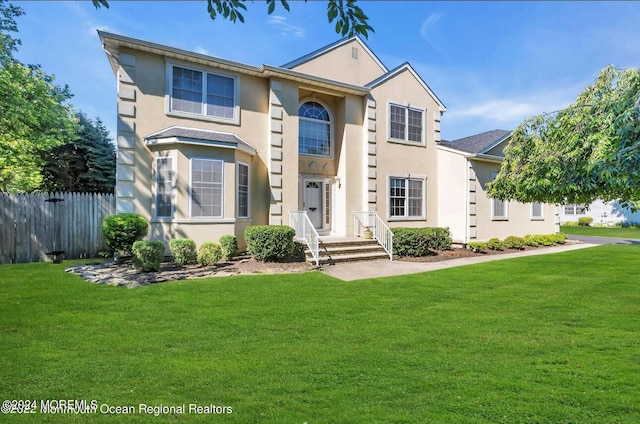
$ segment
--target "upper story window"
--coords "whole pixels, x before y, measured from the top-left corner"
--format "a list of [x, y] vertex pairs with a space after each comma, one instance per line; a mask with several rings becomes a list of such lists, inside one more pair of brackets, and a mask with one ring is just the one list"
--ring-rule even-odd
[[586, 207], [585, 205], [577, 204], [570, 204], [568, 205], [564, 205], [564, 211], [565, 215], [582, 215], [586, 214]]
[[299, 109], [299, 153], [307, 155], [327, 156], [331, 156], [331, 123], [329, 114], [326, 108], [317, 102], [310, 101], [301, 105]]
[[423, 144], [424, 111], [406, 106], [390, 103], [389, 106], [389, 140]]
[[209, 73], [177, 66], [171, 66], [170, 110], [174, 112], [181, 112], [195, 114], [228, 120], [236, 120], [236, 79], [233, 77]]

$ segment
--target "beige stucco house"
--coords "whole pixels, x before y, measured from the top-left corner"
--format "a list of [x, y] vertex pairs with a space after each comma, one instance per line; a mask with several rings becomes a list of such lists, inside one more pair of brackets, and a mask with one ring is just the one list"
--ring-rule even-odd
[[538, 203], [522, 203], [489, 198], [486, 193], [488, 184], [498, 175], [504, 155], [503, 151], [510, 139], [511, 131], [494, 130], [453, 141], [443, 141], [437, 145], [437, 158], [439, 174], [438, 196], [440, 200], [438, 204], [439, 226], [449, 227], [454, 241], [463, 244], [476, 240], [485, 241], [494, 237], [502, 239], [510, 235], [521, 236], [528, 234], [551, 234], [559, 231], [558, 209], [555, 205]]
[[[484, 183], [499, 161], [468, 157], [456, 150], [454, 143], [443, 148], [440, 138], [440, 118], [447, 109], [408, 62], [389, 71], [360, 38], [346, 38], [284, 65], [256, 67], [120, 35], [98, 31], [118, 83], [118, 158], [116, 196], [118, 212], [137, 212], [151, 220], [151, 237], [166, 240], [189, 236], [197, 242], [216, 241], [224, 234], [235, 234], [242, 245], [244, 229], [249, 225], [270, 224], [294, 226], [298, 232], [315, 230], [320, 235], [352, 236], [361, 234], [364, 227], [425, 226], [450, 226], [460, 241], [529, 232], [553, 232], [555, 213], [545, 205], [542, 221], [526, 219], [527, 230], [519, 226], [521, 214], [511, 207], [508, 220], [494, 221], [480, 200]], [[475, 216], [461, 195], [475, 188]], [[469, 216], [477, 220], [474, 234]], [[472, 163], [475, 180], [471, 180]]]

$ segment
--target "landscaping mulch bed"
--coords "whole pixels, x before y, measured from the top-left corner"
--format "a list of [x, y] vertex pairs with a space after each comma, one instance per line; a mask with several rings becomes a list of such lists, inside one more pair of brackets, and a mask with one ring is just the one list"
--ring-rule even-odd
[[[436, 262], [470, 257], [487, 256], [499, 255], [545, 249], [549, 247], [553, 247], [558, 245], [552, 246], [541, 246], [535, 247], [527, 246], [522, 250], [505, 249], [501, 251], [487, 249], [486, 253], [475, 253], [469, 249], [455, 248], [450, 250], [436, 251], [431, 255], [419, 257], [404, 257], [394, 256], [394, 260], [410, 262]], [[567, 241], [567, 245], [573, 242]]]
[[[208, 277], [222, 277], [236, 275], [289, 273], [300, 273], [317, 269], [312, 263], [298, 261], [282, 262], [261, 262], [247, 256], [242, 256], [228, 262], [219, 263], [217, 266], [203, 267], [196, 265], [177, 266], [170, 262], [162, 262], [160, 272], [140, 272], [133, 268], [130, 259], [112, 260], [99, 263], [92, 263], [69, 267], [65, 271], [77, 274], [89, 282], [133, 288], [163, 282]], [[467, 249], [454, 249], [435, 252], [431, 255], [420, 257], [394, 257], [394, 260], [413, 262], [435, 262], [462, 258], [505, 254], [533, 250], [545, 249], [547, 247], [527, 247], [523, 250], [507, 250], [499, 251], [489, 250], [485, 253], [475, 253]]]
[[162, 282], [207, 277], [222, 277], [236, 275], [259, 274], [292, 273], [306, 272], [315, 269], [315, 265], [305, 262], [261, 262], [249, 257], [239, 257], [231, 261], [220, 263], [216, 266], [206, 267], [195, 265], [177, 266], [170, 262], [162, 262], [160, 272], [140, 272], [133, 268], [130, 259], [115, 261], [111, 260], [100, 263], [91, 263], [67, 268], [66, 271], [77, 274], [89, 282], [133, 288]]

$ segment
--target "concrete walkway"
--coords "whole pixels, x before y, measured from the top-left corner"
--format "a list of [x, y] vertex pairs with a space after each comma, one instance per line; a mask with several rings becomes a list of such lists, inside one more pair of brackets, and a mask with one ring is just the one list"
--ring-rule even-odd
[[527, 256], [531, 256], [556, 253], [593, 247], [597, 244], [579, 243], [538, 249], [497, 255], [480, 255], [476, 257], [472, 257], [433, 262], [413, 262], [381, 260], [347, 263], [341, 263], [333, 265], [326, 265], [321, 269], [326, 274], [344, 281], [411, 274], [431, 271], [491, 261], [508, 259]]

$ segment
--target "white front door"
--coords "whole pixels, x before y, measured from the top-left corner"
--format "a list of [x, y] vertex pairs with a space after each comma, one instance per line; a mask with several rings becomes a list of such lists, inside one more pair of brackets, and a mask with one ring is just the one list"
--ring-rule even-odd
[[319, 229], [323, 228], [323, 182], [314, 180], [312, 181], [306, 180], [304, 184], [304, 210], [307, 211], [307, 214], [315, 228]]

